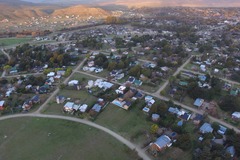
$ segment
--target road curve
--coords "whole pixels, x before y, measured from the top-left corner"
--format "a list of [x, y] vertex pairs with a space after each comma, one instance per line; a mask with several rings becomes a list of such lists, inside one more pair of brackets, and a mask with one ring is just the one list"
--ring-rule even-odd
[[106, 133], [107, 133], [115, 138], [119, 141], [126, 145], [128, 147], [132, 150], [134, 150], [138, 153], [139, 157], [140, 157], [145, 160], [151, 160], [145, 152], [144, 150], [138, 147], [134, 144], [118, 134], [114, 132], [109, 129], [97, 124], [87, 120], [71, 117], [56, 115], [46, 115], [35, 113], [31, 113], [29, 114], [19, 114], [6, 116], [0, 117], [0, 121], [3, 120], [11, 119], [15, 118], [30, 117], [48, 118], [53, 119], [59, 119], [64, 120], [71, 121], [87, 125], [93, 127], [102, 131]]

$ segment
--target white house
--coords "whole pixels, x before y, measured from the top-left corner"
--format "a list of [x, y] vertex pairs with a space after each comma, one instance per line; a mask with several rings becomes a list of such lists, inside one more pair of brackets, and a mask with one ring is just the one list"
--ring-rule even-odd
[[71, 86], [78, 85], [79, 83], [79, 81], [77, 80], [72, 80], [68, 82], [68, 85]]

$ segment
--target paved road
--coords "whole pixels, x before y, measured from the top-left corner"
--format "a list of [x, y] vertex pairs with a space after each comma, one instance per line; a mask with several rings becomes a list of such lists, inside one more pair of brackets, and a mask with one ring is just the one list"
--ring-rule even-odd
[[28, 117], [37, 117], [42, 118], [59, 119], [64, 120], [71, 121], [84, 124], [98, 129], [107, 133], [115, 138], [119, 141], [121, 142], [131, 149], [136, 151], [141, 158], [145, 160], [151, 160], [148, 156], [144, 151], [144, 150], [140, 148], [134, 144], [123, 137], [107, 128], [104, 127], [90, 121], [82, 119], [71, 117], [56, 115], [45, 115], [36, 113], [33, 113], [29, 114], [18, 114], [7, 116], [0, 117], [0, 121], [3, 120], [15, 118]]
[[[223, 81], [227, 82], [231, 84], [238, 85], [240, 85], [240, 83], [235, 81], [224, 78], [219, 77], [217, 77]], [[190, 72], [194, 74], [196, 74], [203, 75], [204, 73], [199, 72], [186, 69], [182, 69], [182, 71]]]

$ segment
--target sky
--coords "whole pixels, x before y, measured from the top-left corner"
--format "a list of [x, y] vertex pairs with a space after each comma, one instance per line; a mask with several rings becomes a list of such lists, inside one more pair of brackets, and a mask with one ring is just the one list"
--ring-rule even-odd
[[151, 4], [159, 6], [179, 6], [206, 7], [240, 7], [240, 0], [22, 0], [25, 1], [39, 3], [43, 2], [46, 3], [70, 3], [89, 4], [108, 4], [135, 5], [151, 5]]

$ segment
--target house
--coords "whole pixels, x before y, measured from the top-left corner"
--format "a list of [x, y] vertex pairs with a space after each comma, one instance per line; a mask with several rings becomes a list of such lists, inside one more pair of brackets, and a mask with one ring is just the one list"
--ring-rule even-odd
[[235, 155], [235, 150], [234, 146], [230, 146], [226, 148], [226, 152], [229, 154], [230, 154], [231, 157], [234, 157]]
[[88, 105], [84, 104], [80, 106], [79, 111], [83, 113], [86, 112], [86, 111], [88, 107]]
[[18, 71], [17, 67], [12, 67], [9, 72], [9, 74], [13, 74], [18, 73]]
[[152, 114], [152, 121], [157, 122], [159, 120], [160, 116], [159, 114]]
[[37, 95], [34, 96], [30, 99], [26, 100], [22, 106], [22, 109], [26, 111], [30, 110], [34, 104], [40, 103], [40, 97]]
[[73, 110], [74, 103], [72, 102], [68, 102], [64, 105], [63, 110], [66, 112], [72, 112]]
[[74, 112], [75, 110], [75, 112], [78, 111], [79, 107], [80, 109], [80, 105], [76, 104], [75, 105], [74, 103], [72, 108]]
[[4, 108], [5, 101], [1, 100], [3, 101], [0, 101], [0, 110], [3, 110]]
[[191, 114], [185, 112], [185, 113], [179, 116], [179, 118], [183, 119], [183, 120], [187, 121], [191, 118]]
[[95, 71], [95, 73], [99, 73], [103, 71], [103, 68], [96, 68]]
[[47, 74], [47, 77], [51, 77], [55, 76], [55, 72], [51, 72]]
[[57, 75], [59, 75], [64, 76], [65, 75], [65, 71], [63, 70], [59, 70], [58, 72], [57, 70]]
[[160, 67], [160, 69], [164, 72], [166, 72], [170, 69], [168, 67], [164, 66], [165, 67]]
[[203, 82], [205, 82], [207, 78], [205, 75], [198, 75], [198, 79]]
[[204, 99], [197, 98], [194, 103], [195, 106], [200, 107], [201, 107], [204, 102]]
[[233, 113], [232, 114], [232, 119], [240, 119], [240, 112], [235, 112]]
[[135, 79], [134, 83], [133, 81], [134, 85], [138, 86], [141, 86], [142, 85], [142, 81], [140, 80]]
[[114, 91], [118, 94], [124, 94], [126, 90], [126, 86], [121, 86], [116, 90]]
[[139, 91], [138, 90], [134, 97], [137, 99], [142, 99], [144, 97], [144, 93], [143, 93]]
[[72, 80], [68, 82], [68, 85], [71, 86], [78, 85], [79, 83], [79, 81], [77, 80]]
[[171, 146], [172, 144], [171, 140], [167, 135], [163, 135], [159, 137], [155, 142], [150, 144], [151, 151], [152, 150], [157, 151], [161, 151], [166, 148]]
[[39, 87], [38, 90], [39, 93], [42, 94], [47, 92], [47, 87], [46, 86], [48, 85], [44, 86], [46, 85]]
[[26, 100], [22, 106], [22, 108], [25, 112], [26, 111], [30, 110], [33, 104], [32, 104], [30, 100]]
[[134, 82], [136, 79], [134, 77], [130, 76], [127, 81], [127, 82], [131, 83], [135, 83]]
[[221, 125], [219, 125], [219, 130], [216, 132], [222, 135], [224, 135], [227, 130], [227, 128]]
[[176, 108], [170, 107], [169, 107], [168, 111], [173, 114], [177, 114], [181, 111], [179, 109], [175, 107]]
[[232, 96], [237, 96], [239, 92], [239, 90], [237, 89], [231, 89], [230, 94]]
[[195, 125], [199, 125], [203, 119], [203, 115], [199, 114], [196, 114], [194, 118], [193, 117], [193, 122]]
[[200, 131], [202, 134], [207, 133], [212, 133], [213, 132], [213, 128], [212, 128], [211, 124], [207, 123], [205, 123], [200, 127]]
[[35, 104], [40, 102], [40, 98], [39, 95], [36, 95], [31, 98], [32, 103], [34, 103]]
[[147, 113], [151, 110], [150, 109], [155, 102], [155, 101], [152, 96], [145, 96], [145, 101], [147, 104], [142, 110]]
[[104, 90], [104, 91], [111, 88], [114, 84], [113, 84], [109, 82], [104, 81], [104, 82], [99, 83], [98, 86], [100, 88]]
[[63, 96], [56, 96], [56, 100], [57, 104], [60, 104], [65, 102], [66, 98]]
[[102, 107], [103, 109], [106, 104], [103, 99], [99, 98], [96, 104], [94, 104], [94, 105], [91, 109], [89, 113], [91, 116], [96, 116], [99, 112], [100, 114], [100, 112], [102, 109]]

